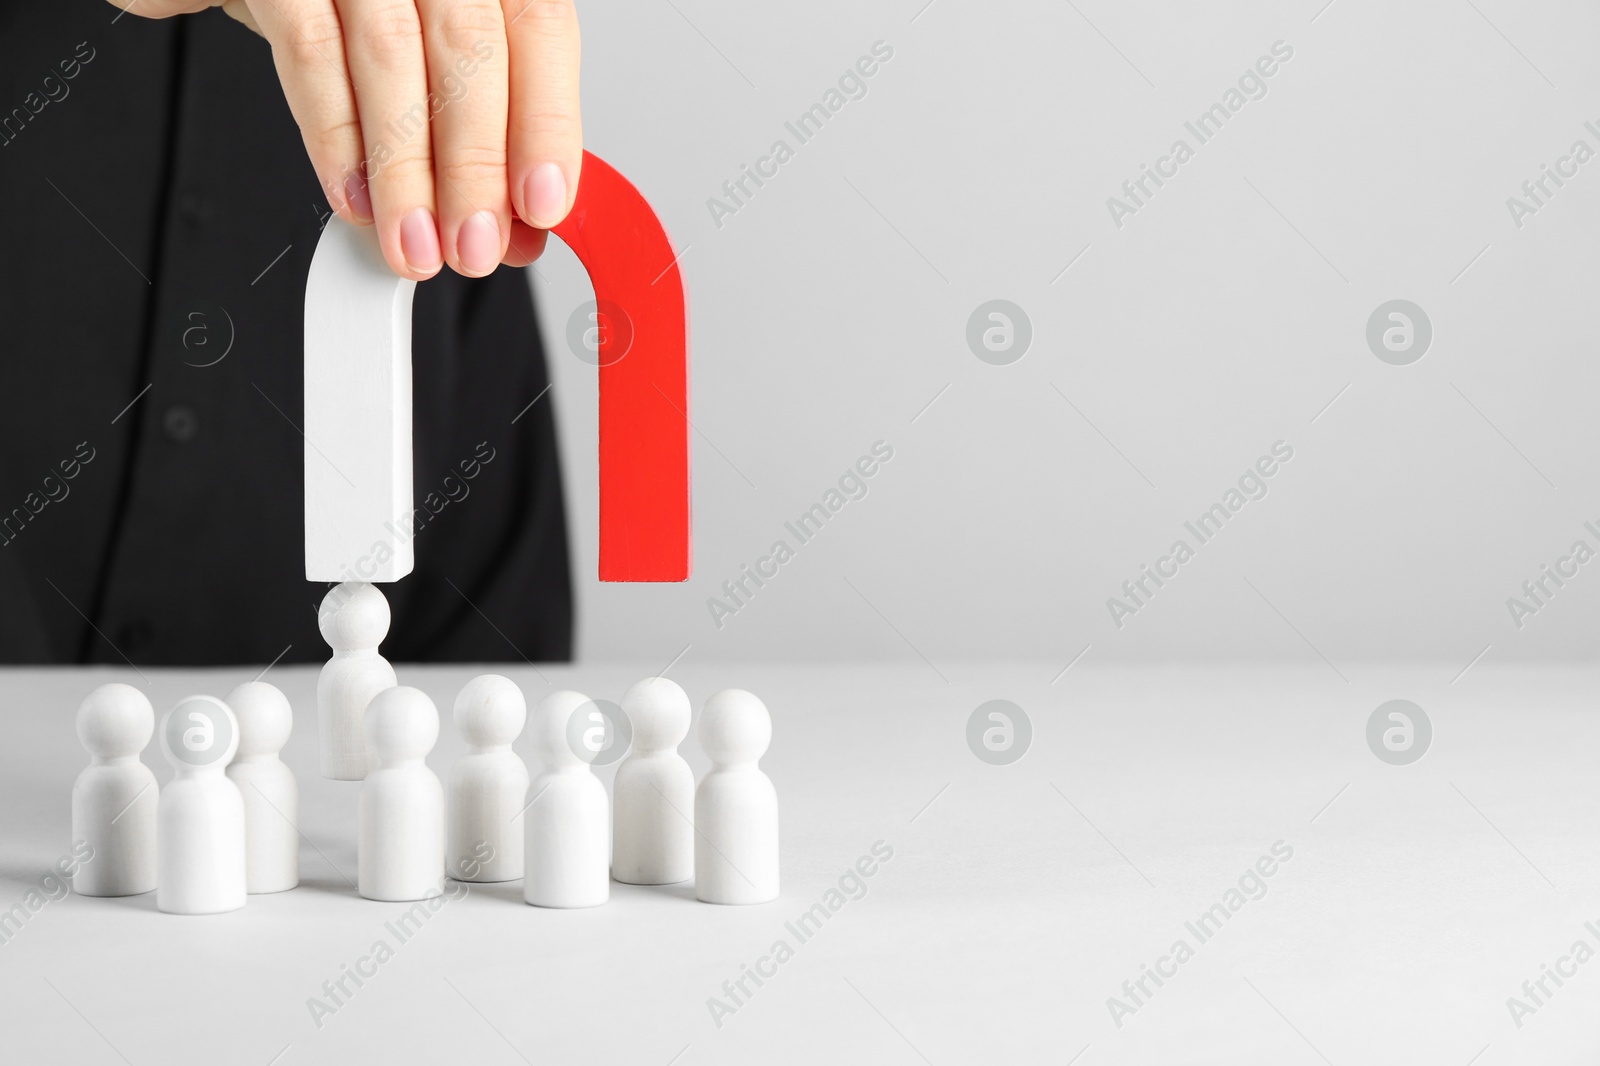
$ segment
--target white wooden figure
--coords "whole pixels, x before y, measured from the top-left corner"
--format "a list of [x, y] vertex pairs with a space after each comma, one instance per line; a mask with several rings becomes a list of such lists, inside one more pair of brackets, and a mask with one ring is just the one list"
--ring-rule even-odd
[[318, 617], [320, 632], [334, 653], [319, 675], [317, 694], [318, 727], [323, 777], [338, 780], [363, 780], [371, 763], [361, 719], [371, 699], [380, 691], [397, 685], [396, 673], [378, 649], [389, 628], [391, 617], [387, 600], [377, 587], [361, 582], [346, 582], [329, 591], [321, 604]]
[[240, 791], [224, 772], [239, 746], [238, 721], [225, 702], [212, 696], [191, 696], [179, 702], [163, 719], [158, 732], [162, 751], [176, 772], [174, 778], [161, 792], [158, 805], [158, 868], [157, 909], [176, 914], [210, 914], [236, 910], [246, 903], [246, 829], [244, 803]]
[[97, 687], [81, 703], [76, 716], [76, 734], [91, 756], [89, 765], [79, 774], [72, 789], [71, 816], [73, 843], [88, 845], [90, 857], [73, 873], [73, 890], [86, 896], [123, 896], [153, 891], [158, 881], [156, 856], [158, 787], [153, 773], [139, 758], [150, 739], [155, 725], [152, 704], [142, 692], [127, 684], [113, 683]]
[[610, 818], [607, 792], [588, 761], [579, 755], [569, 736], [568, 725], [574, 714], [593, 703], [581, 693], [563, 690], [547, 695], [536, 707], [529, 724], [532, 747], [544, 768], [530, 783], [525, 810], [524, 899], [528, 904], [556, 908], [577, 908], [605, 904], [609, 897]]
[[448, 789], [447, 873], [456, 880], [472, 882], [499, 882], [523, 877], [524, 824], [521, 811], [528, 798], [529, 770], [511, 747], [528, 718], [525, 698], [517, 685], [505, 676], [486, 674], [472, 678], [458, 693], [452, 710], [456, 727], [469, 746], [468, 753], [458, 758], [451, 768]]
[[412, 571], [414, 556], [411, 312], [416, 282], [396, 277], [383, 258], [376, 230], [333, 219], [322, 230], [307, 277], [304, 313], [304, 456], [306, 577], [312, 581], [393, 582]]
[[755, 695], [741, 689], [728, 689], [714, 695], [703, 710], [699, 726], [700, 745], [713, 764], [695, 791], [695, 874], [697, 899], [710, 903], [751, 904], [773, 901], [779, 893], [778, 803], [773, 783], [757, 765], [771, 741], [771, 718], [765, 706]]
[[418, 689], [401, 686], [378, 692], [367, 709], [363, 725], [375, 762], [361, 787], [358, 853], [358, 891], [364, 898], [389, 901], [419, 900], [443, 893], [445, 835], [443, 790], [439, 779], [424, 761], [440, 733], [438, 713], [431, 699]]
[[240, 790], [245, 808], [246, 829], [247, 893], [254, 894], [281, 892], [296, 887], [299, 882], [298, 788], [295, 776], [279, 755], [291, 733], [294, 718], [289, 702], [280, 690], [267, 682], [255, 681], [236, 686], [225, 699], [238, 721], [240, 739], [236, 756], [226, 773]]
[[689, 732], [692, 714], [690, 702], [682, 688], [669, 679], [656, 677], [639, 681], [622, 697], [621, 706], [631, 723], [632, 749], [619, 765], [614, 782], [612, 877], [619, 882], [646, 885], [672, 884], [688, 880], [694, 873], [694, 837], [693, 816], [695, 784], [690, 766], [676, 750]]

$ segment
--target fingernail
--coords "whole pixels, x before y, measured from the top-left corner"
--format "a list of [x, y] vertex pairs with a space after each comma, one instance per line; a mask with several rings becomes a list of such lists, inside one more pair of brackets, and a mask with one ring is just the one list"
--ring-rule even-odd
[[561, 169], [556, 163], [545, 163], [538, 166], [530, 173], [525, 181], [523, 202], [525, 210], [532, 216], [524, 219], [530, 224], [545, 229], [562, 215], [567, 200], [567, 182]]
[[492, 272], [500, 262], [501, 256], [500, 232], [497, 218], [489, 211], [479, 211], [468, 218], [459, 230], [457, 251], [461, 266], [466, 272], [475, 276], [482, 276]]
[[348, 207], [353, 215], [363, 221], [370, 221], [373, 217], [370, 195], [365, 178], [358, 174], [352, 174], [344, 181], [344, 191]]
[[418, 206], [401, 219], [400, 240], [402, 253], [408, 265], [418, 273], [431, 274], [437, 271], [441, 264], [441, 255], [436, 226], [431, 211]]

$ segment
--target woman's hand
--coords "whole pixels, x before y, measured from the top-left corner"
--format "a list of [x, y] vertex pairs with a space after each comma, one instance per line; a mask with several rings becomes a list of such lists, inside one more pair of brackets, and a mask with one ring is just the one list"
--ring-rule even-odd
[[579, 32], [572, 0], [110, 0], [132, 14], [161, 18], [219, 6], [268, 40], [283, 89], [331, 207], [352, 223], [375, 224], [386, 259], [399, 275], [422, 281], [445, 264], [465, 276], [484, 276], [501, 263], [524, 266], [542, 252], [547, 230], [567, 216], [579, 179], [582, 143], [578, 88]]

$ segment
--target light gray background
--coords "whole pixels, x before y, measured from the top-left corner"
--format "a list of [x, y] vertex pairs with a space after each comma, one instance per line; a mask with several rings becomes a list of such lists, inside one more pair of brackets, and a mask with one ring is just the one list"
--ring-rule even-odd
[[[1467, 0], [1424, 2], [966, 4], [955, 0], [775, 5], [666, 0], [646, 5], [583, 5], [586, 142], [646, 192], [678, 247], [691, 302], [696, 570], [684, 586], [601, 586], [595, 578], [594, 370], [567, 352], [567, 316], [591, 295], [575, 258], [555, 244], [532, 276], [552, 354], [578, 558], [580, 653], [585, 659], [691, 660], [1024, 657], [1060, 662], [1230, 657], [1333, 664], [1346, 675], [1370, 658], [1427, 659], [1450, 677], [1470, 663], [1588, 658], [1600, 609], [1600, 561], [1590, 565], [1519, 631], [1504, 601], [1571, 545], [1600, 514], [1591, 399], [1600, 387], [1591, 338], [1600, 160], [1593, 161], [1518, 231], [1504, 201], [1581, 137], [1600, 149], [1582, 121], [1600, 118], [1593, 5]], [[746, 609], [716, 630], [704, 602], [880, 438], [897, 457]], [[1116, 630], [1104, 603], [1280, 438], [1296, 457], [1146, 609]], [[1280, 38], [1295, 56], [1135, 217], [1113, 226], [1105, 201], [1176, 138]], [[895, 56], [737, 215], [716, 228], [705, 201], [750, 163], [879, 39]], [[1011, 367], [985, 366], [963, 340], [969, 313], [993, 297], [1021, 304], [1034, 324], [1033, 350]], [[1394, 297], [1421, 304], [1435, 325], [1432, 349], [1411, 367], [1380, 363], [1363, 340], [1369, 313]]]

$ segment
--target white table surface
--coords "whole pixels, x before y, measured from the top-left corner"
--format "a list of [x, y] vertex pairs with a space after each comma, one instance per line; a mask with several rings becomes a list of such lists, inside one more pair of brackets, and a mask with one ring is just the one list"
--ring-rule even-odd
[[[52, 901], [0, 949], [0, 1061], [98, 1064], [505, 1063], [1011, 1063], [1148, 1064], [1593, 1063], [1600, 1052], [1600, 959], [1590, 960], [1518, 1029], [1505, 1002], [1581, 939], [1600, 950], [1600, 833], [1600, 725], [1594, 672], [1474, 669], [1349, 669], [1349, 684], [1325, 668], [1112, 671], [1080, 664], [1051, 685], [1060, 664], [945, 665], [946, 684], [925, 666], [694, 667], [673, 670], [699, 706], [715, 688], [743, 686], [763, 695], [774, 716], [774, 744], [763, 765], [776, 783], [782, 811], [782, 899], [735, 909], [695, 903], [691, 888], [615, 887], [607, 907], [562, 913], [524, 906], [519, 882], [479, 887], [445, 906], [318, 1029], [306, 1001], [371, 949], [405, 905], [368, 902], [355, 895], [357, 786], [316, 776], [315, 668], [274, 668], [267, 676], [294, 701], [297, 725], [284, 757], [300, 778], [303, 885], [221, 917], [175, 917], [156, 912], [153, 896]], [[94, 684], [120, 679], [144, 686], [160, 713], [190, 692], [222, 694], [257, 671], [0, 670], [0, 909], [19, 901], [70, 846], [69, 788], [86, 758], [72, 732], [76, 704]], [[965, 746], [967, 716], [987, 698], [1010, 698], [1029, 711], [1036, 733], [1025, 758], [1001, 768], [980, 762]], [[1415, 699], [1435, 724], [1431, 751], [1412, 766], [1386, 766], [1365, 747], [1365, 721], [1381, 701]], [[1280, 839], [1294, 854], [1212, 940], [1201, 945], [1183, 928]], [[807, 944], [784, 930], [880, 839], [895, 855]], [[499, 666], [535, 700], [553, 685], [612, 699], [650, 668], [532, 668]], [[1182, 936], [1196, 953], [1119, 1029], [1106, 1001]], [[782, 937], [796, 953], [719, 1029], [705, 1003]], [[430, 765], [443, 776], [462, 746], [447, 718], [451, 698], [474, 669], [400, 667], [401, 681], [427, 690], [447, 713]], [[163, 784], [172, 776], [153, 744], [144, 757]], [[707, 766], [691, 734], [684, 751], [698, 774]]]

